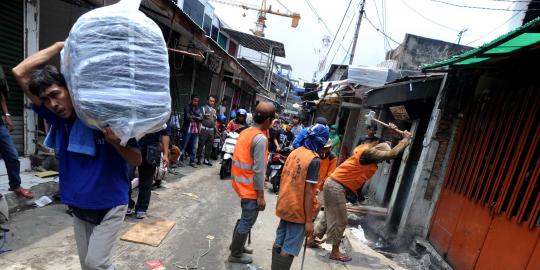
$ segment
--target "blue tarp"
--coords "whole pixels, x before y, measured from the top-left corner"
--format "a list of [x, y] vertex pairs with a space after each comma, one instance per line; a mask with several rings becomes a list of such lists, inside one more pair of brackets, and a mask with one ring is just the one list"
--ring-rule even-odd
[[305, 88], [301, 87], [294, 86], [293, 89], [294, 92], [305, 92]]

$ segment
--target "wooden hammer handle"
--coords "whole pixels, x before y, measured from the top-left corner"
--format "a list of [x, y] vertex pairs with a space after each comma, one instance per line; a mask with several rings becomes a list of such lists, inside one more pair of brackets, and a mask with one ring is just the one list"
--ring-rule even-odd
[[[390, 126], [388, 124], [381, 121], [377, 119], [373, 118], [371, 119], [382, 125], [388, 128], [390, 128]], [[404, 135], [404, 131], [402, 131], [398, 129], [395, 129], [393, 130], [401, 134], [402, 135]]]

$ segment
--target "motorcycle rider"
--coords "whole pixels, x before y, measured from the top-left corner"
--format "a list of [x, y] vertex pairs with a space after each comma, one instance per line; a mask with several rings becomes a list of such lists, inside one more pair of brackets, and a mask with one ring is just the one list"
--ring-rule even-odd
[[238, 109], [236, 114], [236, 118], [232, 119], [228, 124], [226, 130], [227, 133], [235, 132], [237, 130], [243, 127], [247, 127], [247, 121], [246, 123], [247, 115], [247, 111], [244, 109]]

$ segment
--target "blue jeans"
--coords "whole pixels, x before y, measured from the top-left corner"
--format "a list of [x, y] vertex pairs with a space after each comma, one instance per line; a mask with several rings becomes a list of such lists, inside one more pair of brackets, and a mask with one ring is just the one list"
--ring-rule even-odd
[[0, 126], [0, 153], [4, 161], [8, 175], [10, 189], [16, 189], [21, 186], [20, 169], [20, 162], [18, 158], [18, 154], [14, 144], [8, 130], [3, 122]]
[[183, 135], [183, 140], [182, 155], [185, 156], [188, 148], [189, 147], [191, 152], [190, 153], [190, 163], [194, 163], [196, 155], [198, 142], [199, 134], [196, 134], [190, 133], [186, 131]]
[[241, 204], [242, 212], [240, 221], [237, 228], [237, 232], [241, 234], [246, 234], [250, 232], [257, 219], [259, 210], [258, 211], [257, 199], [241, 199]]
[[298, 256], [301, 250], [304, 241], [305, 235], [305, 224], [292, 223], [281, 219], [276, 233], [276, 238], [275, 245], [281, 247], [283, 252], [294, 256]]

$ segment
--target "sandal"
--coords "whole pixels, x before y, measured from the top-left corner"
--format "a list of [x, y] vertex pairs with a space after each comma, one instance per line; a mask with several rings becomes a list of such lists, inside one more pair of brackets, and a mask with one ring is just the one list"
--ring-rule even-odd
[[16, 189], [10, 189], [10, 191], [12, 191], [18, 196], [23, 197], [29, 199], [33, 198], [33, 194], [30, 190], [20, 187]]
[[337, 257], [336, 257], [332, 255], [330, 255], [329, 259], [338, 261], [343, 262], [348, 262], [352, 260], [353, 259], [345, 255], [341, 255], [341, 254]]
[[308, 241], [307, 246], [309, 248], [318, 249], [322, 249], [322, 246], [314, 240], [315, 241], [309, 242], [311, 241]]

